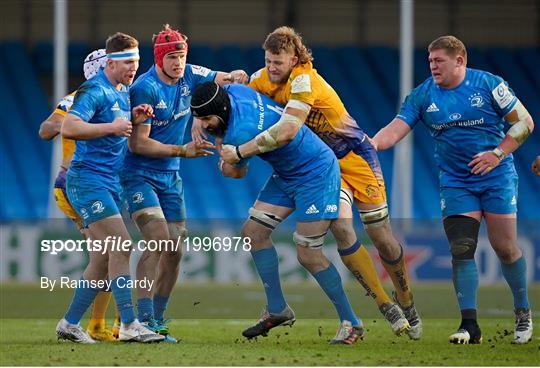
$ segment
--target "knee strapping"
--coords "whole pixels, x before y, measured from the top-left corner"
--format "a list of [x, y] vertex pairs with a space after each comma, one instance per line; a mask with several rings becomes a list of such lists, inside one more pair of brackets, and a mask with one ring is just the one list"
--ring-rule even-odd
[[140, 230], [147, 224], [152, 221], [157, 220], [164, 220], [165, 217], [161, 208], [159, 207], [151, 207], [142, 210], [135, 218], [135, 222]]
[[383, 206], [376, 209], [368, 210], [360, 210], [360, 218], [363, 223], [365, 228], [372, 227], [379, 227], [384, 225], [388, 223], [389, 221], [388, 207], [385, 203]]
[[345, 202], [350, 206], [352, 207], [353, 203], [353, 199], [349, 193], [346, 190], [342, 189], [340, 191], [340, 201], [344, 201]]
[[273, 230], [284, 220], [278, 216], [268, 212], [259, 210], [252, 207], [249, 210], [249, 219], [266, 227]]
[[296, 245], [313, 249], [320, 248], [324, 243], [324, 238], [326, 234], [326, 232], [322, 234], [313, 236], [307, 236], [299, 234], [296, 230], [293, 234], [293, 239]]
[[453, 259], [457, 260], [474, 259], [475, 252], [477, 247], [480, 222], [471, 217], [459, 215], [451, 216], [444, 219], [443, 222], [446, 234], [449, 242], [451, 254]]

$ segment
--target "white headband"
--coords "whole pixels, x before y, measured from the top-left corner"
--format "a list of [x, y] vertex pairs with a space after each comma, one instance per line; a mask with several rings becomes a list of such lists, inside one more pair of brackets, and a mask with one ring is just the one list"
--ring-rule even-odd
[[133, 59], [138, 60], [140, 59], [139, 53], [139, 49], [137, 48], [132, 48], [134, 49], [129, 49], [117, 52], [109, 53], [107, 54], [107, 58], [111, 60], [118, 61], [129, 60]]

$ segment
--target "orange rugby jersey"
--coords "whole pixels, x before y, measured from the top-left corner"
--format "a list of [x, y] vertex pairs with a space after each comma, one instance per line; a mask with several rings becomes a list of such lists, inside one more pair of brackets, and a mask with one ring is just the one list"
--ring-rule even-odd
[[[75, 148], [75, 140], [65, 138], [61, 136], [62, 150], [62, 165], [66, 167], [68, 166], [72, 158]], [[71, 108], [76, 91], [74, 91], [68, 95], [63, 98], [59, 103], [54, 111], [54, 113], [58, 114], [65, 117]]]
[[336, 92], [317, 72], [310, 61], [309, 63], [298, 65], [293, 69], [289, 78], [285, 84], [275, 84], [270, 82], [266, 68], [262, 68], [251, 76], [249, 86], [273, 99], [280, 104], [286, 105], [288, 101], [292, 99], [302, 101], [312, 107], [305, 123], [332, 149], [338, 158], [342, 158], [349, 152], [360, 145], [365, 139], [365, 135], [356, 122], [349, 114]]

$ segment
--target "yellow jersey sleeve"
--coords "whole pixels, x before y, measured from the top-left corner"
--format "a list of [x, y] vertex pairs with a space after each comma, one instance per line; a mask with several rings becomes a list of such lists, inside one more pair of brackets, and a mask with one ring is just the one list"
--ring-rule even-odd
[[[69, 139], [63, 137], [61, 138], [62, 150], [62, 161], [66, 166], [71, 159], [75, 150], [75, 140]], [[60, 102], [59, 102], [54, 111], [54, 113], [58, 114], [65, 117], [69, 111], [71, 109], [76, 91], [75, 91], [65, 96]]]
[[317, 96], [320, 89], [317, 82], [316, 72], [310, 63], [304, 65], [295, 67], [291, 73], [288, 83], [290, 84], [290, 94], [289, 99], [297, 100], [305, 103], [311, 106], [313, 106], [317, 100]]
[[69, 111], [70, 110], [73, 103], [74, 97], [76, 93], [76, 91], [73, 92], [67, 95], [59, 102], [54, 111], [54, 113], [56, 113], [62, 116], [66, 116]]

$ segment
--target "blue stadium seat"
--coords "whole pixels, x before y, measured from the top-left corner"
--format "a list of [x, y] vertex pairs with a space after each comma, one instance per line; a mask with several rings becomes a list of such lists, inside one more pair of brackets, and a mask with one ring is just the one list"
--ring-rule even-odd
[[79, 74], [83, 71], [83, 67], [84, 61], [87, 55], [92, 51], [89, 47], [87, 43], [71, 42], [68, 47], [68, 67], [69, 73]]
[[213, 70], [219, 70], [221, 66], [216, 56], [214, 51], [211, 47], [202, 45], [196, 45], [190, 44], [188, 54], [188, 63], [192, 64], [199, 65], [209, 68]]
[[399, 57], [398, 50], [387, 47], [379, 46], [370, 46], [365, 51], [368, 61], [373, 72], [377, 77], [381, 84], [389, 101], [397, 101], [399, 97]]
[[364, 55], [357, 47], [340, 47], [335, 50], [336, 57], [339, 62], [339, 70], [343, 71], [350, 88], [355, 93], [354, 97], [355, 103], [361, 107], [359, 111], [364, 114], [359, 116], [353, 115], [353, 116], [365, 132], [371, 135], [375, 134], [379, 129], [391, 121], [395, 114], [396, 106], [395, 101], [389, 101], [386, 97], [380, 85], [375, 77], [366, 60]]
[[246, 49], [246, 53], [245, 53], [248, 65], [246, 72], [250, 75], [261, 68], [265, 67], [264, 50], [259, 46], [254, 46]]
[[247, 59], [244, 54], [244, 49], [237, 46], [229, 45], [220, 47], [217, 51], [217, 57], [220, 62], [220, 71], [227, 72], [238, 69], [247, 70], [249, 66]]
[[147, 72], [154, 63], [154, 58], [153, 49], [152, 45], [148, 44], [140, 44], [139, 47], [140, 59], [139, 68], [137, 73], [137, 77], [138, 76]]

